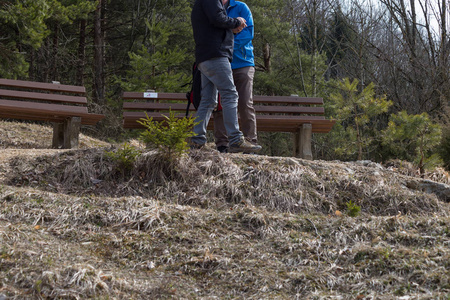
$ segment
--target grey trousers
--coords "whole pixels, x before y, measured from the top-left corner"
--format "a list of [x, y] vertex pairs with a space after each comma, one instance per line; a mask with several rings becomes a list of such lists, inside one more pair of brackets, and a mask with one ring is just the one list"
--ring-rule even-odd
[[[240, 120], [240, 129], [247, 140], [252, 142], [257, 143], [257, 131], [255, 110], [253, 106], [253, 83], [255, 71], [255, 67], [243, 67], [245, 68], [233, 69], [233, 79], [239, 96], [238, 105], [238, 113]], [[222, 111], [216, 111], [213, 113], [214, 125], [214, 133], [216, 146], [228, 146], [228, 139], [223, 120], [223, 115]]]

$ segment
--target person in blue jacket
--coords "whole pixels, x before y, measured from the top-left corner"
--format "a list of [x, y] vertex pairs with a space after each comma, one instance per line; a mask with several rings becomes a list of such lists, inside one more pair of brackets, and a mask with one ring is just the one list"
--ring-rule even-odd
[[[241, 30], [234, 30], [234, 43], [233, 56], [231, 64], [234, 82], [239, 96], [238, 103], [238, 111], [241, 123], [239, 123], [245, 139], [257, 145], [257, 131], [255, 111], [253, 104], [253, 82], [255, 71], [255, 67], [252, 41], [254, 37], [254, 27], [252, 14], [248, 6], [244, 2], [233, 0], [226, 0], [225, 4], [228, 16], [234, 18], [241, 17], [245, 19], [247, 26]], [[213, 112], [214, 122], [214, 132], [216, 147], [221, 152], [228, 152], [228, 148], [229, 142], [223, 122], [223, 114], [220, 108]]]
[[229, 17], [224, 6], [227, 0], [196, 0], [191, 13], [191, 20], [195, 43], [195, 55], [197, 66], [201, 73], [202, 90], [200, 103], [196, 113], [196, 119], [198, 123], [194, 126], [193, 130], [196, 135], [191, 138], [191, 148], [199, 148], [206, 143], [206, 129], [212, 113], [217, 103], [217, 94], [220, 93], [223, 113], [223, 123], [230, 141], [229, 152], [245, 152], [250, 151], [257, 152], [262, 148], [258, 145], [254, 145], [246, 140], [239, 128], [237, 112], [238, 95], [233, 80], [230, 62], [233, 56], [233, 45], [234, 41], [233, 32], [240, 32], [247, 26], [244, 17]]

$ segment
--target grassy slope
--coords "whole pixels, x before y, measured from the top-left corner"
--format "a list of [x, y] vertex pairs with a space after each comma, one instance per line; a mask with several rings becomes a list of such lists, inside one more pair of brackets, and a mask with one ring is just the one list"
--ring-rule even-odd
[[[21, 299], [74, 299], [78, 298], [117, 299], [153, 299], [158, 298], [205, 299], [387, 299], [450, 299], [450, 236], [449, 203], [445, 196], [447, 186], [434, 182], [441, 190], [439, 197], [425, 190], [431, 183], [370, 163], [309, 162], [291, 158], [277, 158], [235, 155], [220, 155], [208, 149], [193, 152], [176, 165], [168, 166], [157, 153], [147, 153], [138, 160], [133, 170], [124, 172], [105, 156], [102, 143], [82, 136], [82, 150], [54, 151], [31, 156], [24, 151], [20, 157], [10, 158], [0, 168], [5, 177], [0, 186], [0, 295]], [[0, 122], [0, 140], [4, 148], [44, 148], [43, 132], [52, 133], [48, 128]], [[351, 201], [362, 207], [359, 217], [348, 217], [346, 204]], [[27, 137], [18, 139], [12, 133], [27, 132]]]

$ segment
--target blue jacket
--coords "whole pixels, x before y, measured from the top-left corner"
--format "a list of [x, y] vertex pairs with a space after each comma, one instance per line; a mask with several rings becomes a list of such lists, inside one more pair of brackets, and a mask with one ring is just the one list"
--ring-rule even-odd
[[227, 9], [227, 13], [229, 17], [233, 18], [242, 17], [246, 20], [247, 27], [243, 29], [240, 33], [236, 34], [234, 38], [234, 47], [233, 58], [231, 63], [232, 69], [236, 69], [244, 67], [255, 66], [253, 48], [252, 41], [254, 37], [254, 27], [252, 14], [248, 6], [244, 3], [239, 1], [233, 0], [229, 0], [229, 4]]
[[191, 13], [191, 19], [195, 43], [195, 51], [196, 63], [198, 64], [209, 59], [219, 57], [227, 57], [231, 62], [233, 50], [233, 37], [232, 29], [237, 28], [240, 24], [238, 19], [229, 17], [223, 5], [221, 0], [196, 0]]

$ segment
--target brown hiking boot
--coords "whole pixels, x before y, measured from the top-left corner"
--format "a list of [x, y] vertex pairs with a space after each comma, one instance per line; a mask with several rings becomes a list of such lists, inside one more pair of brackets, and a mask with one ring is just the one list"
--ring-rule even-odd
[[241, 137], [239, 141], [236, 143], [229, 146], [228, 152], [233, 153], [241, 152], [246, 153], [255, 153], [259, 152], [262, 148], [260, 145], [254, 144], [248, 141], [243, 137]]

